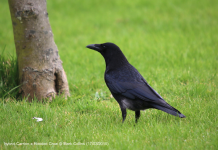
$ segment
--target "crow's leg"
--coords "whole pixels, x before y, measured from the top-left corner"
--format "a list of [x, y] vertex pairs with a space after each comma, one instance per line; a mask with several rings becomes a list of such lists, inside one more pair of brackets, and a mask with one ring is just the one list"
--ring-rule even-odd
[[[125, 122], [127, 111], [126, 113], [126, 108], [121, 101], [116, 101], [119, 103], [122, 114], [123, 121], [121, 122], [124, 123], [124, 120]], [[115, 96], [114, 94], [113, 96]], [[116, 100], [117, 100], [117, 99], [116, 98]]]
[[135, 122], [137, 123], [138, 120], [140, 116], [140, 109], [139, 111], [135, 111]]
[[124, 123], [126, 116], [127, 113], [125, 108], [121, 108], [122, 116], [123, 120], [122, 123]]

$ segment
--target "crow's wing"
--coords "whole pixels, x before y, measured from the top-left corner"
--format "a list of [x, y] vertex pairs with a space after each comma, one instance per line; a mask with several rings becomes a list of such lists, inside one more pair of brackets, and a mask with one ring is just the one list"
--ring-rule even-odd
[[153, 89], [150, 86], [144, 79], [142, 76], [141, 79], [142, 82], [132, 81], [133, 80], [127, 81], [121, 81], [113, 78], [106, 74], [105, 76], [105, 80], [107, 85], [111, 92], [116, 94], [120, 94], [128, 98], [133, 99], [141, 99], [147, 101], [156, 101], [163, 100], [161, 96]]
[[120, 94], [124, 96], [129, 99], [140, 99], [149, 102], [154, 108], [159, 109], [170, 114], [184, 118], [185, 116], [178, 111], [178, 110], [171, 106], [166, 102], [164, 100], [155, 90], [150, 87], [146, 81], [143, 78], [141, 79], [145, 81], [143, 82], [125, 82], [114, 79], [107, 75], [106, 74], [105, 79], [106, 83], [111, 92], [116, 94]]

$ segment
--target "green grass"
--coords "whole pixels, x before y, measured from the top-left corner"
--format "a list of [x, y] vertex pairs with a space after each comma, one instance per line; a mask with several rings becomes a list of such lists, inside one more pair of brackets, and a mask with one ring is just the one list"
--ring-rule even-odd
[[[191, 149], [218, 149], [218, 96], [218, 33], [218, 1], [210, 0], [186, 0], [182, 1], [176, 0], [170, 0], [166, 1], [130, 0], [123, 1], [117, 0], [104, 1], [96, 0], [82, 2], [78, 0], [71, 1], [61, 0], [51, 1], [47, 1], [49, 17], [55, 39], [68, 79], [71, 95], [67, 100], [57, 97], [52, 103], [29, 103], [18, 97], [15, 50], [11, 20], [7, 1], [0, 1], [0, 11], [1, 15], [0, 26], [0, 149], [155, 149]], [[116, 101], [110, 97], [110, 93], [104, 82], [103, 76], [105, 68], [105, 64], [101, 55], [84, 47], [85, 45], [105, 42], [114, 42], [121, 48], [131, 64], [136, 67], [149, 83], [166, 101], [186, 115], [186, 119], [180, 119], [157, 110], [149, 110], [143, 111], [137, 126], [134, 122], [134, 112], [128, 110], [127, 119], [123, 125], [120, 109]], [[32, 146], [7, 146], [3, 143], [18, 143], [57, 143], [62, 142], [73, 143], [69, 146], [64, 145]], [[78, 143], [95, 142], [108, 142], [108, 146], [92, 146], [72, 145]], [[43, 117], [43, 122], [37, 122], [31, 117]]]

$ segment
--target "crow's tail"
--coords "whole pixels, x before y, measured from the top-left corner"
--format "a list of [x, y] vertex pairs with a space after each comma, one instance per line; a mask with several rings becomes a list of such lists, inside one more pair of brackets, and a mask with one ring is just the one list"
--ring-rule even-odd
[[161, 110], [172, 115], [182, 118], [183, 118], [187, 117], [178, 111], [178, 110], [166, 103], [168, 105], [162, 106], [157, 104], [153, 104], [152, 106], [157, 109]]

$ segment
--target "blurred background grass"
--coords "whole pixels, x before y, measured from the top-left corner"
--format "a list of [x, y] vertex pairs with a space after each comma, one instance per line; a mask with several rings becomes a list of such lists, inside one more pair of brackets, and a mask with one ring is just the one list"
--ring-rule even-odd
[[[17, 141], [31, 142], [35, 140], [42, 141], [70, 139], [69, 141], [104, 141], [109, 142], [109, 146], [104, 148], [113, 149], [117, 148], [124, 149], [217, 149], [218, 132], [217, 119], [218, 107], [217, 103], [218, 67], [218, 1], [210, 0], [183, 0], [156, 1], [140, 0], [130, 1], [112, 0], [108, 1], [104, 0], [81, 1], [77, 0], [72, 1], [60, 0], [53, 1], [49, 0], [47, 4], [50, 23], [63, 65], [66, 72], [70, 88], [71, 96], [67, 101], [57, 97], [51, 104], [42, 105], [38, 104], [31, 105], [21, 102], [11, 101], [10, 97], [1, 103], [2, 120], [0, 132], [4, 138], [0, 141]], [[113, 42], [119, 46], [131, 64], [136, 67], [149, 83], [164, 99], [188, 117], [181, 120], [157, 110], [148, 110], [143, 112], [138, 125], [134, 128], [134, 113], [129, 110], [126, 123], [121, 126], [121, 115], [118, 104], [110, 97], [110, 93], [104, 82], [103, 76], [105, 68], [104, 60], [100, 54], [86, 48], [87, 44]], [[15, 48], [13, 38], [13, 33], [7, 1], [0, 1], [0, 48], [1, 57], [7, 60], [9, 54], [15, 57]], [[31, 122], [24, 126], [26, 119], [35, 114], [44, 117], [48, 121], [38, 126]], [[4, 128], [14, 123], [13, 131]], [[101, 149], [101, 147], [84, 147], [89, 149], [96, 148]], [[10, 85], [7, 90], [14, 88], [14, 84]], [[97, 91], [100, 95], [96, 102]], [[20, 134], [15, 130], [21, 130]], [[25, 131], [31, 132], [25, 135]], [[44, 134], [44, 130], [49, 130]], [[9, 117], [10, 121], [5, 118]]]

